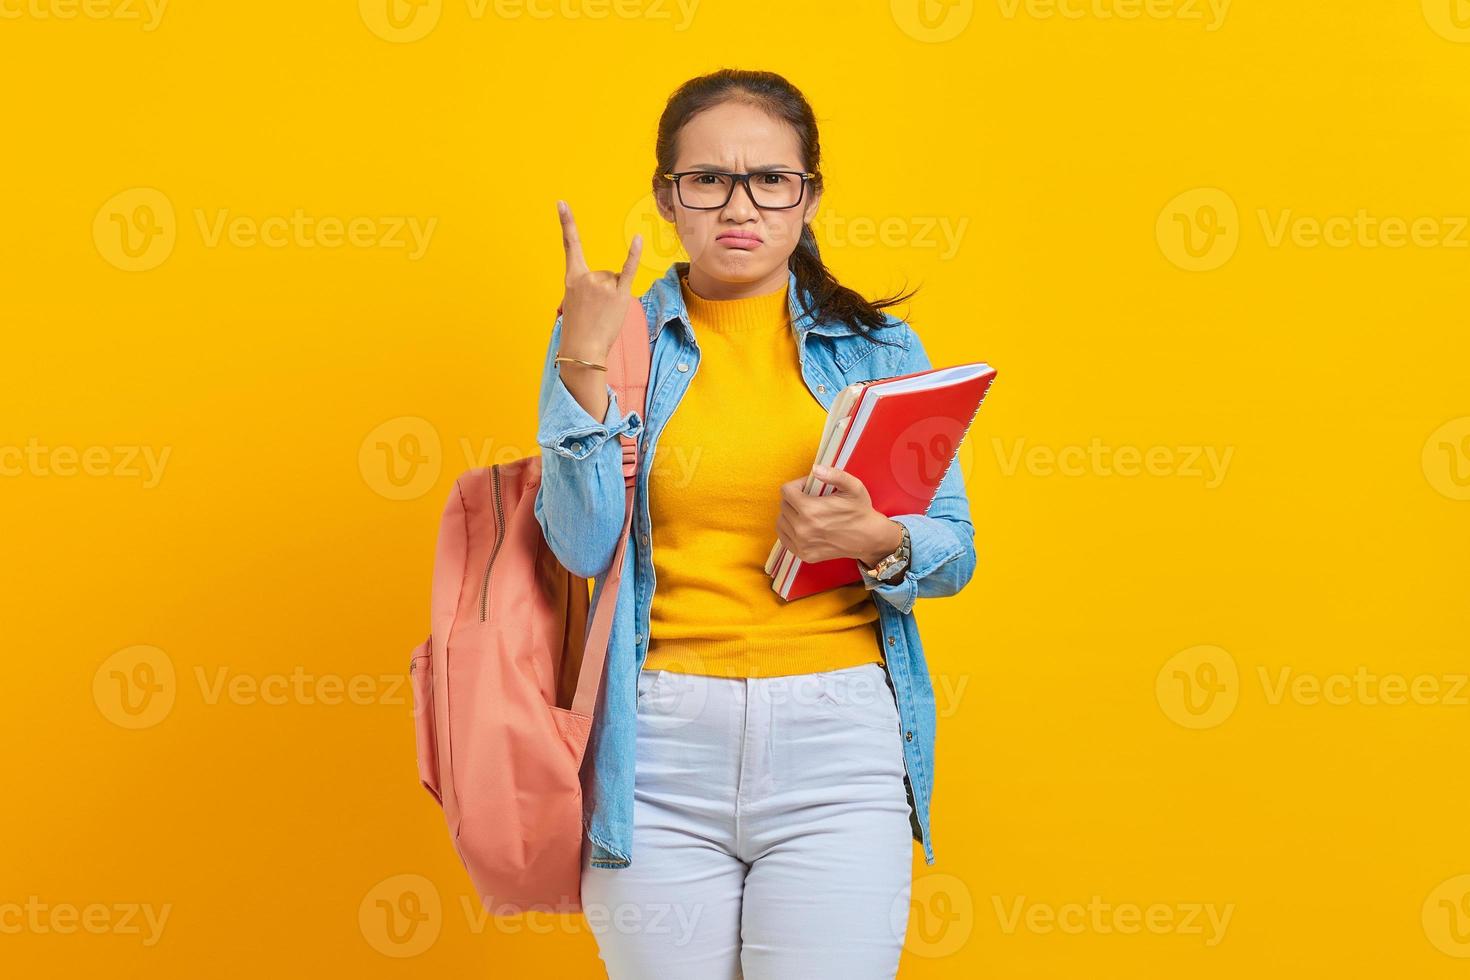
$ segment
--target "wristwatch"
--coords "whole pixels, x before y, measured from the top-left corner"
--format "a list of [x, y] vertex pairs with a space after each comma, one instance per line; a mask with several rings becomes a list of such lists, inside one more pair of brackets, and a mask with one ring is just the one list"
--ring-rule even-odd
[[911, 545], [909, 529], [900, 522], [896, 522], [902, 529], [902, 540], [896, 549], [890, 554], [882, 558], [872, 567], [859, 559], [858, 563], [863, 572], [865, 586], [872, 588], [880, 584], [888, 584], [883, 581], [907, 568], [911, 555]]

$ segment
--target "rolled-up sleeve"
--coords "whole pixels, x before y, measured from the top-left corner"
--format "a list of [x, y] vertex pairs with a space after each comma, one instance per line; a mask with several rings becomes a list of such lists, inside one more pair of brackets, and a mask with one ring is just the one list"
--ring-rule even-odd
[[[951, 461], [925, 514], [891, 514], [892, 519], [904, 525], [909, 531], [911, 552], [909, 563], [901, 577], [890, 583], [868, 583], [870, 588], [902, 613], [909, 613], [918, 598], [936, 598], [956, 594], [971, 580], [976, 564], [975, 533], [962, 473], [956, 459]], [[908, 356], [903, 373], [930, 369], [932, 365], [917, 334], [910, 327]]]
[[542, 450], [542, 477], [533, 508], [549, 546], [564, 566], [579, 576], [594, 577], [603, 573], [610, 563], [624, 521], [626, 490], [623, 467], [622, 434], [637, 439], [643, 431], [643, 421], [637, 411], [622, 412], [611, 384], [606, 386], [609, 402], [602, 421], [595, 419], [566, 388], [554, 359], [560, 346], [562, 319], [557, 317], [544, 360], [539, 395], [537, 441]]
[[625, 433], [636, 438], [642, 429], [642, 420], [636, 411], [621, 413], [615, 390], [605, 383], [610, 402], [603, 420], [599, 422], [581, 405], [565, 386], [559, 371], [553, 365], [552, 376], [547, 380], [550, 390], [543, 402], [539, 419], [537, 441], [540, 446], [568, 459], [583, 460], [598, 450], [604, 442]]

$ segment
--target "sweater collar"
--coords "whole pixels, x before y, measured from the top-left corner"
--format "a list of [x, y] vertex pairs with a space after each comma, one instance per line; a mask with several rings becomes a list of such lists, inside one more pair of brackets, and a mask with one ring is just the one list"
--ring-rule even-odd
[[759, 295], [725, 300], [707, 299], [694, 292], [685, 276], [681, 281], [682, 291], [690, 321], [720, 334], [747, 334], [786, 331], [788, 310], [787, 298], [789, 286], [783, 282], [778, 289]]
[[[653, 320], [650, 330], [650, 343], [654, 340], [661, 329], [671, 323], [681, 323], [687, 337], [693, 337], [687, 308], [680, 285], [680, 279], [688, 274], [690, 262], [678, 261], [671, 264], [662, 277], [654, 282], [642, 298], [645, 308], [653, 313]], [[845, 336], [857, 333], [857, 329], [847, 323], [836, 320], [817, 321], [815, 315], [808, 309], [804, 309], [797, 299], [798, 286], [795, 273], [788, 268], [787, 304], [792, 328], [801, 339], [809, 332], [830, 336]], [[804, 297], [810, 300], [810, 293], [803, 292]]]

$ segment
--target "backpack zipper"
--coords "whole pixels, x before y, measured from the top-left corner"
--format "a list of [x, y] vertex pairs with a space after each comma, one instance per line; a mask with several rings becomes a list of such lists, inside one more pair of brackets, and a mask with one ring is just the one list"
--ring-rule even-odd
[[485, 567], [480, 596], [480, 621], [485, 623], [488, 613], [488, 591], [493, 564], [501, 547], [504, 536], [504, 526], [499, 463], [491, 467], [492, 488], [495, 508], [496, 538], [494, 547]]

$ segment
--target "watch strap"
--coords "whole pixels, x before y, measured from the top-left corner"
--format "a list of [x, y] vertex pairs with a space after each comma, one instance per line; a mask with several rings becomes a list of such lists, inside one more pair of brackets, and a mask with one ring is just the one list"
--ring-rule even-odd
[[894, 551], [872, 566], [860, 561], [863, 572], [864, 584], [871, 588], [880, 584], [893, 584], [888, 580], [907, 569], [911, 562], [911, 539], [908, 527], [900, 522], [894, 522], [899, 524], [902, 530], [901, 542]]

